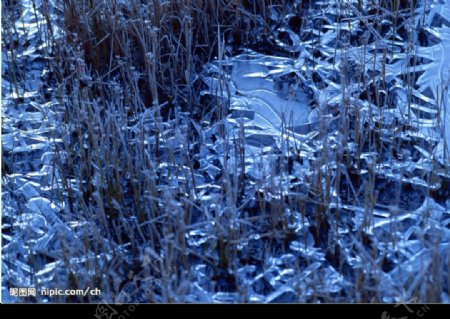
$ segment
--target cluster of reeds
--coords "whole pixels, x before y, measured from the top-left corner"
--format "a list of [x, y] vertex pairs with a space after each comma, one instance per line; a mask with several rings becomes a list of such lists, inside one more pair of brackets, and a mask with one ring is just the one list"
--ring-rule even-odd
[[[335, 203], [337, 193], [347, 204], [364, 208], [365, 221], [355, 235], [355, 250], [368, 266], [357, 273], [354, 288], [346, 296], [316, 296], [316, 301], [355, 300], [360, 302], [380, 302], [381, 288], [376, 275], [381, 273], [384, 259], [376, 259], [382, 253], [368, 248], [371, 245], [366, 229], [371, 224], [380, 189], [377, 165], [388, 152], [397, 157], [405, 156], [400, 139], [388, 144], [382, 137], [382, 130], [402, 131], [395, 124], [384, 125], [382, 116], [363, 124], [362, 105], [357, 99], [366, 100], [380, 110], [391, 102], [383, 69], [370, 79], [364, 71], [351, 75], [353, 70], [348, 61], [354, 58], [343, 55], [340, 61], [333, 61], [341, 66], [339, 84], [342, 86], [343, 98], [337, 111], [336, 106], [319, 105], [324, 112], [316, 145], [319, 150], [311, 160], [311, 173], [300, 182], [308, 186], [308, 191], [299, 196], [278, 177], [289, 174], [293, 161], [306, 159], [283, 157], [256, 187], [261, 189], [254, 194], [246, 194], [245, 152], [244, 132], [233, 141], [227, 141], [224, 133], [224, 158], [227, 159], [231, 147], [235, 147], [233, 163], [241, 163], [238, 171], [236, 164], [231, 170], [226, 159], [217, 183], [222, 189], [213, 209], [199, 201], [197, 183], [199, 177], [195, 168], [199, 161], [194, 150], [202, 141], [192, 121], [212, 120], [204, 115], [212, 113], [199, 93], [202, 90], [202, 81], [198, 78], [205, 63], [232, 53], [235, 45], [246, 47], [271, 36], [269, 9], [275, 6], [284, 10], [291, 1], [157, 0], [102, 1], [61, 0], [55, 3], [63, 13], [61, 21], [51, 21], [50, 12], [45, 10], [56, 92], [62, 107], [65, 132], [62, 132], [63, 143], [58, 145], [55, 156], [70, 211], [77, 217], [67, 216], [98, 225], [97, 241], [92, 244], [91, 234], [86, 237], [86, 249], [96, 251], [107, 249], [100, 238], [105, 238], [127, 250], [128, 254], [119, 249], [113, 253], [116, 259], [103, 262], [91, 278], [92, 285], [117, 294], [128, 275], [142, 271], [142, 255], [156, 256], [161, 261], [144, 270], [160, 279], [158, 291], [166, 302], [181, 301], [194, 277], [191, 261], [200, 261], [212, 269], [216, 280], [236, 285], [234, 274], [242, 261], [253, 257], [239, 252], [237, 247], [254, 236], [254, 228], [258, 227], [258, 239], [263, 239], [262, 254], [269, 257], [281, 240], [281, 247], [286, 248], [295, 235], [289, 224], [286, 211], [300, 211], [314, 222], [310, 225], [315, 247], [325, 248], [327, 261], [340, 271], [345, 265], [339, 245], [336, 244], [344, 236], [338, 232], [341, 226], [340, 214], [350, 214]], [[377, 54], [383, 55], [385, 62], [391, 53], [388, 47], [370, 53], [374, 61], [366, 59], [367, 41], [383, 34], [383, 20], [389, 21], [395, 30], [399, 20], [414, 13], [415, 1], [372, 1], [372, 9], [362, 11], [371, 1], [358, 1], [358, 12], [351, 13], [361, 27], [368, 29], [366, 43], [358, 43], [361, 49], [360, 69], [366, 70], [366, 63], [374, 63]], [[214, 233], [204, 250], [216, 252], [208, 257], [196, 251], [186, 243], [186, 234], [192, 230], [213, 229]], [[425, 289], [429, 300], [438, 300], [431, 282], [443, 276], [437, 266]], [[396, 183], [395, 195], [390, 204], [393, 214], [399, 212], [402, 183]], [[361, 90], [359, 97], [348, 92], [349, 83], [357, 80]], [[336, 22], [343, 22], [351, 9], [343, 3]], [[365, 39], [350, 37], [348, 43], [336, 41], [336, 49]], [[405, 76], [406, 86], [413, 87], [414, 78]], [[72, 273], [69, 277], [71, 286], [77, 286], [77, 279]], [[211, 101], [213, 110], [222, 107], [219, 100]], [[312, 289], [318, 286], [323, 278], [313, 278]], [[427, 177], [432, 183], [437, 177], [432, 172]], [[361, 154], [373, 154], [371, 159], [361, 158]], [[254, 197], [252, 209], [246, 199]], [[65, 257], [68, 264], [72, 256], [69, 251]], [[329, 135], [334, 128], [340, 136]], [[62, 30], [62, 36], [57, 36], [56, 28]], [[227, 113], [219, 109], [219, 118]], [[326, 113], [335, 113], [333, 121]], [[302, 14], [308, 14], [306, 3]], [[155, 301], [150, 293], [147, 301]], [[351, 140], [356, 147], [348, 146]]]
[[[216, 240], [211, 243], [212, 249], [217, 251], [218, 264], [208, 257], [198, 256], [187, 248], [184, 235], [192, 226], [194, 215], [200, 213], [196, 196], [196, 174], [190, 145], [194, 140], [193, 127], [181, 111], [198, 120], [206, 113], [200, 99], [201, 81], [196, 80], [205, 63], [231, 53], [234, 43], [245, 44], [256, 40], [258, 30], [268, 30], [267, 17], [270, 1], [137, 1], [87, 1], [65, 0], [57, 2], [57, 7], [63, 10], [63, 19], [54, 22], [63, 32], [63, 37], [55, 38], [53, 47], [55, 79], [59, 84], [57, 94], [64, 111], [63, 119], [66, 130], [63, 134], [64, 142], [56, 153], [56, 162], [60, 171], [70, 209], [82, 219], [96, 224], [99, 228], [98, 234], [121, 246], [129, 247], [130, 253], [117, 268], [103, 270], [91, 279], [97, 283], [104, 274], [121, 273], [121, 280], [111, 278], [102, 282], [106, 291], [118, 292], [121, 281], [125, 281], [127, 273], [141, 271], [142, 246], [164, 254], [164, 267], [176, 267], [170, 278], [165, 278], [163, 292], [166, 301], [174, 301], [172, 292], [188, 288], [180, 283], [190, 280], [190, 258], [205, 259], [220, 274], [228, 274], [231, 243], [241, 236], [234, 231], [222, 230], [223, 222], [218, 225]], [[223, 194], [229, 204], [237, 209], [233, 187], [232, 174], [225, 174]], [[152, 269], [153, 274], [157, 276], [164, 271]], [[177, 138], [180, 145], [169, 147]], [[184, 179], [186, 183], [180, 184], [179, 179]], [[203, 216], [208, 220], [215, 216]]]

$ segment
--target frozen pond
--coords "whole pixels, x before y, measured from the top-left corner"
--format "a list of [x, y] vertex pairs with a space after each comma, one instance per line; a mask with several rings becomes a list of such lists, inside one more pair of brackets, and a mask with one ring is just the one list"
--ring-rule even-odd
[[[6, 296], [10, 287], [70, 287], [75, 277], [80, 288], [99, 282], [106, 301], [146, 301], [144, 289], [154, 289], [154, 302], [316, 302], [329, 299], [345, 302], [367, 300], [398, 302], [418, 295], [428, 299], [428, 287], [437, 287], [433, 301], [450, 302], [448, 275], [450, 252], [450, 198], [448, 163], [450, 128], [449, 54], [450, 50], [450, 1], [428, 1], [424, 16], [420, 5], [414, 18], [403, 12], [413, 28], [405, 32], [383, 20], [379, 31], [360, 22], [354, 1], [347, 1], [344, 21], [334, 1], [312, 4], [304, 29], [295, 31], [295, 14], [270, 8], [272, 52], [236, 46], [234, 54], [208, 62], [196, 77], [202, 85], [198, 95], [212, 105], [200, 120], [194, 117], [194, 110], [185, 110], [175, 103], [165, 123], [150, 106], [132, 119], [106, 111], [108, 131], [98, 124], [91, 132], [80, 125], [78, 134], [70, 129], [78, 125], [63, 117], [64, 108], [72, 96], [54, 77], [50, 82], [51, 49], [43, 33], [47, 25], [41, 10], [53, 1], [24, 1], [11, 41], [17, 42], [15, 65], [8, 58], [6, 44], [2, 51], [2, 145], [3, 149], [2, 196], [3, 243], [2, 290]], [[120, 145], [115, 164], [128, 171], [112, 170], [100, 160], [86, 171], [92, 170], [92, 177], [65, 176], [71, 138], [85, 154], [96, 150], [89, 143], [94, 131], [126, 136], [127, 140], [104, 139]], [[146, 281], [149, 269], [141, 265], [142, 258], [150, 256], [159, 262], [181, 247], [185, 250], [174, 261], [179, 269], [166, 275], [166, 287]], [[106, 210], [102, 200], [104, 179], [111, 177], [125, 194], [114, 194]], [[144, 154], [149, 166], [120, 162], [126, 152]], [[133, 203], [134, 198], [144, 210], [154, 204], [158, 216], [138, 216]], [[156, 247], [148, 246], [153, 230], [162, 231]], [[428, 41], [420, 40], [417, 31], [423, 18]], [[79, 174], [78, 153], [73, 151], [72, 170]], [[74, 206], [68, 204], [68, 190], [79, 196]], [[14, 87], [13, 69], [19, 70], [18, 87]], [[360, 278], [369, 288], [361, 298]], [[416, 44], [411, 52], [405, 33]], [[84, 64], [75, 59], [72, 72]], [[113, 212], [107, 225], [104, 211]], [[92, 74], [89, 80], [107, 81]], [[129, 268], [139, 276], [129, 279]], [[54, 36], [65, 36], [55, 27]], [[100, 105], [93, 99], [85, 105]], [[94, 191], [82, 193], [91, 186]], [[137, 238], [123, 236], [128, 232]], [[17, 302], [12, 297], [5, 302]]]
[[[234, 140], [243, 134], [245, 141], [245, 154], [248, 170], [253, 176], [259, 176], [251, 166], [257, 161], [263, 161], [263, 154], [267, 154], [278, 149], [286, 149], [287, 144], [297, 145], [300, 151], [300, 145], [311, 138], [311, 127], [319, 121], [312, 116], [318, 111], [313, 111], [311, 107], [312, 94], [307, 92], [308, 88], [298, 75], [303, 63], [303, 59], [293, 59], [264, 55], [252, 51], [248, 51], [244, 53], [228, 59], [214, 62], [207, 67], [206, 71], [209, 76], [205, 77], [205, 81], [210, 88], [202, 94], [210, 94], [227, 100], [229, 104], [228, 116], [226, 122], [233, 128], [229, 132], [229, 140]], [[268, 162], [274, 161], [269, 157]], [[268, 163], [260, 165], [264, 166]]]

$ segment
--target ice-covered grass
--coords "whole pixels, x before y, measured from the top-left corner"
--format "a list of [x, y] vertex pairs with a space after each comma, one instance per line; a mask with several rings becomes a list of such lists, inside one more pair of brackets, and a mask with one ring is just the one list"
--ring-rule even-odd
[[[62, 14], [48, 1], [34, 1], [24, 10], [2, 3], [2, 9], [16, 19], [2, 21], [7, 27], [6, 65], [8, 94], [1, 107], [8, 108], [2, 142], [8, 167], [3, 170], [4, 265], [3, 288], [29, 286], [66, 288], [100, 287], [107, 302], [395, 302], [402, 301], [449, 302], [448, 289], [450, 188], [445, 143], [449, 138], [446, 55], [448, 44], [445, 25], [449, 22], [447, 3], [402, 1], [286, 1], [284, 6], [267, 1], [250, 2], [134, 1], [55, 1]], [[38, 97], [23, 71], [26, 64], [42, 71], [42, 79], [51, 89]], [[32, 18], [33, 3], [38, 11], [40, 42], [31, 42], [34, 33], [23, 36], [13, 30]], [[42, 47], [30, 61], [22, 60], [32, 47]], [[49, 124], [45, 131], [39, 124], [46, 117]]]

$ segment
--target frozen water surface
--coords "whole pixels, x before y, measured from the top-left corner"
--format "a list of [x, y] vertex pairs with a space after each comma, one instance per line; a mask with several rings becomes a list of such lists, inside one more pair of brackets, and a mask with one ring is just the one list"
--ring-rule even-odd
[[[441, 289], [436, 301], [449, 302], [448, 266], [450, 247], [450, 201], [439, 194], [448, 194], [448, 175], [442, 167], [449, 162], [450, 136], [450, 30], [450, 1], [428, 1], [424, 16], [421, 4], [416, 8], [415, 27], [423, 18], [431, 40], [427, 44], [416, 45], [413, 53], [407, 51], [408, 43], [389, 29], [384, 39], [372, 29], [357, 34], [368, 42], [353, 45], [349, 36], [342, 36], [341, 31], [352, 32], [362, 27], [354, 14], [356, 1], [347, 1], [349, 21], [337, 23], [338, 7], [331, 1], [318, 3], [310, 12], [311, 21], [320, 21], [321, 31], [308, 23], [308, 39], [302, 42], [302, 36], [291, 30], [287, 22], [293, 16], [271, 8], [270, 17], [279, 20], [273, 30], [274, 44], [291, 58], [258, 52], [244, 48], [240, 54], [206, 64], [201, 77], [207, 89], [200, 93], [220, 99], [223, 117], [215, 123], [191, 123], [200, 137], [198, 154], [192, 154], [198, 168], [193, 171], [179, 159], [190, 143], [182, 128], [189, 120], [190, 113], [176, 112], [180, 125], [174, 128], [168, 123], [158, 123], [169, 138], [162, 143], [161, 150], [175, 149], [179, 152], [170, 161], [157, 164], [161, 179], [171, 185], [159, 185], [160, 189], [177, 191], [191, 179], [196, 183], [180, 201], [157, 199], [175, 215], [183, 216], [183, 205], [192, 201], [201, 219], [189, 225], [182, 237], [189, 252], [189, 284], [172, 290], [149, 278], [143, 269], [133, 280], [124, 283], [126, 274], [102, 273], [98, 279], [108, 282], [114, 276], [118, 302], [138, 301], [146, 302], [144, 290], [149, 287], [156, 290], [154, 301], [195, 302], [231, 303], [236, 302], [307, 302], [331, 296], [349, 303], [347, 293], [355, 288], [358, 277], [380, 282], [378, 296], [382, 301], [397, 302], [419, 295], [428, 296], [425, 288], [431, 268], [436, 276], [430, 285]], [[133, 263], [130, 243], [115, 243], [99, 225], [101, 213], [91, 211], [87, 214], [74, 213], [58, 195], [63, 194], [61, 174], [55, 165], [55, 152], [65, 139], [59, 101], [43, 99], [43, 76], [49, 72], [47, 61], [41, 57], [48, 48], [40, 35], [46, 23], [41, 13], [43, 2], [36, 0], [37, 12], [33, 10], [33, 1], [22, 0], [22, 18], [16, 24], [17, 58], [22, 74], [19, 92], [14, 89], [8, 71], [11, 65], [2, 54], [2, 143], [4, 155], [2, 182], [3, 296], [8, 295], [8, 288], [38, 285], [42, 287], [70, 286], [67, 264], [81, 287], [86, 277], [110, 266], [120, 272], [124, 263]], [[336, 155], [342, 147], [342, 114], [351, 114], [357, 108], [361, 129], [372, 129], [381, 143], [380, 153], [360, 147], [354, 140], [348, 143], [345, 156], [359, 157], [357, 176], [351, 174], [355, 168], [336, 163]], [[250, 229], [243, 238], [234, 238], [230, 246], [242, 259], [233, 260], [233, 272], [217, 275], [211, 265], [217, 262], [217, 234], [229, 234], [246, 227]], [[386, 87], [381, 91], [393, 98], [378, 106], [372, 98], [361, 98], [361, 73], [369, 85], [377, 85], [383, 68]], [[235, 178], [245, 176], [241, 206], [235, 207], [231, 198], [239, 193], [223, 194], [224, 172]], [[124, 131], [139, 133], [142, 127], [156, 127], [154, 110], [147, 109], [132, 127], [122, 126]], [[357, 189], [355, 180], [376, 179], [374, 207], [365, 206], [366, 190]], [[269, 227], [277, 214], [283, 218], [283, 230], [290, 235], [282, 238]], [[165, 254], [144, 247], [134, 247], [139, 254], [150, 251], [152, 257], [159, 258]], [[132, 214], [119, 220], [121, 225], [139, 224]], [[317, 217], [326, 215], [327, 226], [318, 234]], [[409, 89], [405, 79], [412, 72], [421, 72]], [[325, 203], [329, 206], [319, 214], [311, 208]], [[82, 185], [70, 179], [72, 190], [77, 193]], [[313, 197], [323, 190], [329, 190], [328, 198]], [[104, 299], [114, 302], [113, 293], [105, 290]], [[49, 1], [53, 15], [58, 15], [54, 1]], [[411, 53], [418, 59], [417, 65], [410, 66]], [[143, 142], [147, 145], [156, 142], [152, 135]], [[325, 154], [326, 162], [321, 164], [317, 154]], [[153, 172], [145, 172], [146, 178], [154, 178]], [[337, 183], [337, 170], [341, 175], [341, 184]], [[329, 172], [330, 180], [319, 180]], [[392, 49], [386, 57], [379, 52]], [[55, 36], [62, 34], [55, 24]], [[397, 123], [403, 130], [394, 133]], [[403, 190], [397, 199], [395, 189]], [[401, 141], [393, 149], [393, 140]], [[7, 297], [6, 302], [18, 301]]]

